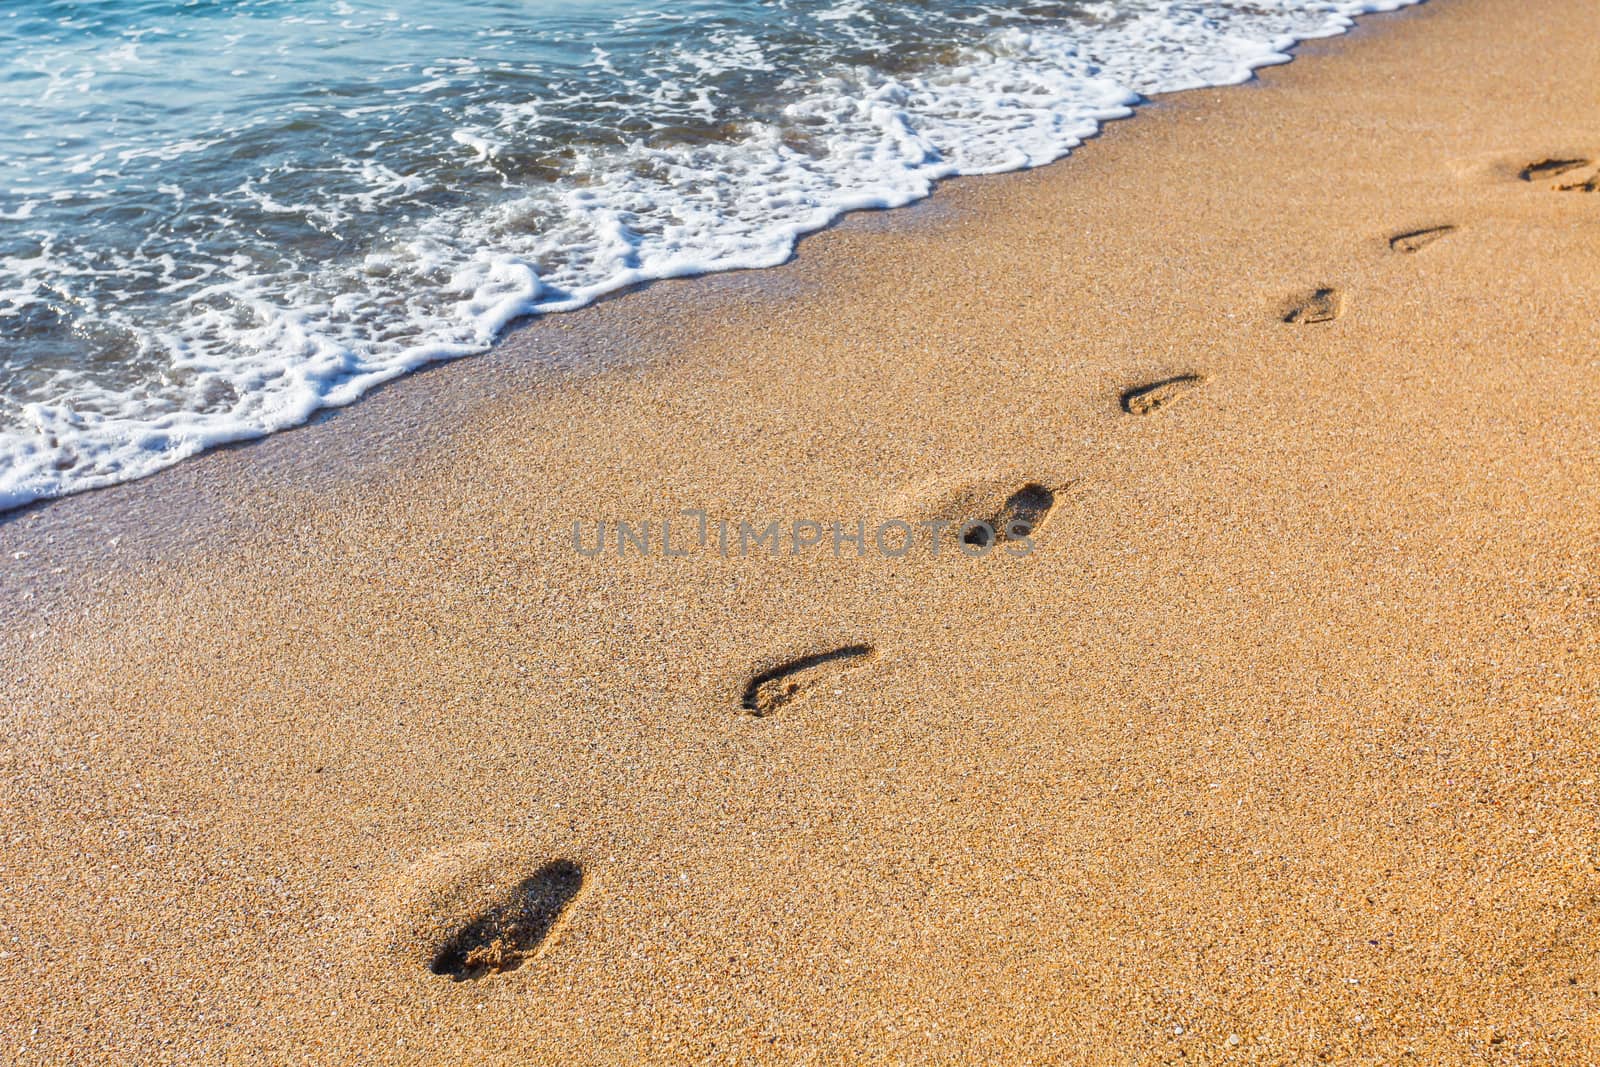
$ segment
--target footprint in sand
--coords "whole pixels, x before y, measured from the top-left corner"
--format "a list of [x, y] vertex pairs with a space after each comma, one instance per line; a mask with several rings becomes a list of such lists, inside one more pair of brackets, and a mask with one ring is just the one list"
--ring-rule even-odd
[[[1020, 479], [1014, 471], [1004, 471], [971, 480], [940, 477], [915, 484], [896, 494], [889, 506], [889, 513], [914, 528], [919, 552], [927, 550], [937, 555], [954, 547], [967, 557], [987, 556], [991, 546], [1018, 541], [1039, 531], [1075, 483], [1068, 479]], [[1029, 550], [1014, 546], [1008, 553], [1013, 556], [1027, 555]]]
[[1582, 157], [1549, 157], [1527, 165], [1519, 173], [1523, 181], [1537, 183], [1559, 179], [1550, 187], [1557, 191], [1600, 192], [1600, 171], [1591, 171], [1586, 175], [1575, 173], [1594, 167], [1594, 160]]
[[533, 843], [487, 841], [466, 843], [422, 857], [419, 861], [383, 880], [359, 931], [352, 940], [351, 951], [361, 957], [378, 950], [392, 956], [406, 968], [463, 982], [514, 970], [548, 951], [593, 879], [580, 861]]
[[1338, 318], [1343, 312], [1343, 296], [1336, 288], [1318, 288], [1298, 295], [1289, 302], [1282, 315], [1282, 322], [1303, 325], [1328, 322]]
[[854, 644], [792, 660], [752, 677], [746, 686], [741, 701], [742, 710], [755, 717], [766, 717], [803, 697], [807, 691], [872, 657], [875, 651], [867, 644]]
[[967, 528], [962, 539], [968, 545], [985, 546], [995, 543], [1002, 544], [1029, 536], [1041, 527], [1055, 503], [1055, 493], [1045, 486], [1035, 483], [1028, 483], [1011, 494], [997, 511], [982, 523]]
[[1399, 233], [1389, 239], [1390, 249], [1403, 254], [1415, 254], [1423, 248], [1455, 232], [1457, 227], [1453, 225], [1441, 225]]
[[459, 981], [475, 980], [488, 975], [514, 970], [539, 952], [584, 887], [583, 869], [572, 860], [560, 859], [548, 863], [515, 885], [510, 892], [454, 932], [436, 951], [429, 968], [432, 973]]
[[1120, 398], [1122, 409], [1127, 413], [1140, 416], [1152, 414], [1159, 409], [1178, 400], [1205, 382], [1204, 376], [1197, 374], [1182, 374], [1143, 385], [1125, 391]]

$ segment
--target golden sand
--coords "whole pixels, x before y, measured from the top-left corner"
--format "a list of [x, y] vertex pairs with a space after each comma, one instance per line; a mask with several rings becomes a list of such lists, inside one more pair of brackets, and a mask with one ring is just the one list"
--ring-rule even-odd
[[[1165, 97], [1058, 166], [949, 184], [923, 209], [853, 220], [811, 240], [743, 303], [716, 279], [664, 285], [520, 331], [494, 360], [536, 353], [579, 330], [612, 369], [498, 391], [465, 428], [431, 428], [417, 458], [318, 494], [262, 496], [247, 536], [98, 584], [6, 628], [0, 903], [0, 1057], [9, 1062], [807, 1062], [1592, 1063], [1600, 1059], [1600, 707], [1600, 194], [1600, 12], [1590, 0], [1442, 0], [1313, 46], [1248, 86]], [[908, 523], [910, 551], [719, 552], [715, 522]], [[667, 519], [683, 557], [575, 553], [572, 525]], [[981, 546], [915, 523], [1021, 516], [1037, 528]], [[251, 449], [195, 460], [201, 473], [248, 465]], [[160, 479], [110, 492], [130, 501], [163, 491]], [[30, 525], [0, 527], [7, 560]], [[680, 509], [709, 513], [706, 547]]]

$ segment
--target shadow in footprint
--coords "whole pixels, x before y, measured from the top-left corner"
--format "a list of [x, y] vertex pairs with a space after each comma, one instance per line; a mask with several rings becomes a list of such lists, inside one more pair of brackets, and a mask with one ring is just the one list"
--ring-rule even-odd
[[1590, 160], [1579, 157], [1571, 158], [1547, 158], [1525, 166], [1519, 174], [1523, 181], [1535, 182], [1551, 178], [1588, 165]]
[[1174, 402], [1204, 383], [1204, 376], [1197, 374], [1183, 374], [1133, 388], [1124, 392], [1120, 398], [1122, 409], [1127, 413], [1141, 416], [1150, 414], [1162, 407]]
[[822, 679], [836, 674], [853, 663], [871, 656], [874, 650], [867, 644], [855, 644], [793, 660], [753, 677], [746, 686], [741, 701], [741, 708], [752, 716], [763, 717], [770, 715], [799, 698], [805, 691]]
[[436, 951], [430, 966], [431, 973], [460, 981], [476, 980], [487, 975], [513, 970], [537, 953], [582, 888], [585, 880], [581, 866], [572, 861], [564, 859], [550, 862], [514, 887], [508, 896], [456, 932]]
[[1343, 308], [1343, 298], [1338, 290], [1331, 288], [1320, 288], [1302, 293], [1292, 300], [1282, 315], [1282, 322], [1301, 325], [1329, 322], [1339, 317]]
[[[1072, 496], [1077, 481], [1040, 471], [1032, 478], [1023, 479], [1024, 471], [1011, 470], [991, 472], [972, 481], [944, 477], [915, 484], [900, 493], [890, 505], [889, 513], [913, 528], [915, 543], [937, 557], [946, 549], [953, 549], [966, 557], [985, 557], [993, 544], [1020, 541], [1045, 527], [1057, 510]], [[1006, 554], [1015, 557], [1028, 555], [1029, 549], [1014, 548]]]
[[[1566, 157], [1562, 158], [1548, 158], [1524, 167], [1520, 173], [1521, 178], [1528, 182], [1540, 182], [1559, 177], [1574, 171], [1594, 166], [1594, 160], [1581, 157]], [[1600, 171], [1596, 171], [1583, 178], [1556, 184], [1550, 187], [1557, 191], [1576, 191], [1590, 193], [1600, 191]]]
[[1457, 227], [1453, 225], [1443, 225], [1405, 232], [1391, 237], [1389, 243], [1391, 249], [1399, 253], [1413, 254], [1425, 247], [1455, 232]]
[[996, 514], [966, 530], [962, 539], [967, 545], [986, 546], [992, 543], [1004, 543], [1031, 535], [1040, 527], [1055, 504], [1055, 495], [1052, 490], [1036, 483], [1028, 483], [1010, 495]]

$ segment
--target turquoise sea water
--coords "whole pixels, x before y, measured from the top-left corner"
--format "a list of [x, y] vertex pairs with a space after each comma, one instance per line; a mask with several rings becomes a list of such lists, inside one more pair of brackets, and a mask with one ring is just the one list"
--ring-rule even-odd
[[12, 0], [0, 13], [0, 509], [149, 472], [209, 446], [285, 428], [424, 362], [482, 351], [518, 316], [569, 309], [639, 280], [782, 262], [798, 237], [853, 208], [895, 206], [924, 196], [939, 177], [1017, 169], [1055, 159], [1148, 93], [1242, 80], [1297, 39], [1339, 32], [1368, 4], [1338, 0], [1116, 0], [1096, 3], [975, 3], [964, 0], [668, 0], [657, 2], [522, 0]]

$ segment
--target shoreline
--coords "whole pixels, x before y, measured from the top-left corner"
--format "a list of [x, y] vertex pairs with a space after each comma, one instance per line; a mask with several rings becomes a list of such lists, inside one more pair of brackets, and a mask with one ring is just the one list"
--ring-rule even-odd
[[[1049, 167], [949, 182], [917, 206], [845, 218], [776, 268], [669, 282], [518, 330], [488, 354], [401, 379], [324, 421], [0, 522], [0, 556], [29, 570], [7, 589], [0, 657], [11, 685], [0, 796], [14, 819], [0, 862], [0, 1002], [23, 1026], [9, 1059], [357, 1056], [379, 1061], [730, 1060], [1241, 1062], [1582, 1059], [1600, 1047], [1593, 849], [1600, 635], [1597, 470], [1600, 198], [1520, 174], [1543, 159], [1600, 157], [1585, 76], [1600, 60], [1600, 34], [1581, 0], [1545, 0], [1510, 17], [1497, 0], [1451, 0], [1364, 21], [1240, 86], [1166, 95]], [[945, 520], [1030, 514], [1037, 525], [1031, 554], [581, 556], [570, 549], [571, 524], [674, 516], [688, 508], [726, 519]], [[513, 969], [479, 975], [462, 944], [518, 883], [552, 895], [537, 945], [511, 945]]]
[[[367, 300], [391, 305], [389, 317], [422, 331], [397, 348], [377, 340], [394, 329], [362, 330], [311, 305], [281, 308], [287, 318], [310, 315], [304, 329], [347, 356], [346, 374], [313, 387], [293, 374], [302, 363], [286, 349], [258, 352], [256, 361], [234, 364], [236, 344], [197, 325], [174, 323], [169, 329], [208, 354], [215, 390], [233, 390], [237, 403], [229, 410], [190, 411], [190, 398], [170, 398], [177, 408], [135, 403], [128, 388], [111, 387], [109, 396], [122, 396], [85, 422], [59, 408], [49, 395], [19, 394], [44, 403], [30, 418], [34, 431], [0, 435], [8, 461], [0, 470], [0, 509], [146, 476], [206, 450], [281, 432], [418, 368], [482, 354], [519, 318], [580, 307], [655, 280], [772, 266], [791, 258], [797, 238], [827, 227], [855, 209], [902, 207], [926, 198], [943, 178], [1035, 168], [1067, 155], [1108, 121], [1129, 117], [1136, 102], [1183, 88], [1248, 81], [1257, 68], [1290, 61], [1295, 44], [1348, 32], [1359, 16], [1407, 6], [1420, 0], [1339, 0], [1278, 21], [1265, 12], [1219, 8], [1217, 26], [1205, 19], [1176, 45], [1138, 19], [1140, 43], [1122, 41], [1115, 23], [1091, 17], [1059, 41], [1045, 31], [1017, 70], [1007, 62], [1013, 48], [1001, 45], [988, 65], [952, 68], [949, 79], [918, 80], [910, 96], [928, 98], [904, 117], [910, 126], [963, 114], [982, 99], [989, 121], [947, 123], [938, 147], [918, 136], [924, 148], [884, 167], [853, 167], [864, 155], [847, 137], [825, 156], [839, 161], [817, 188], [808, 185], [810, 166], [785, 163], [752, 188], [741, 188], [699, 235], [662, 241], [635, 234], [630, 264], [585, 263], [584, 240], [555, 248], [523, 244], [492, 226], [477, 233], [479, 252], [458, 266], [457, 275], [488, 269], [495, 277], [447, 315], [448, 299], [423, 276], [391, 284], [390, 267], [405, 275], [404, 260], [379, 251], [372, 258], [388, 264], [356, 284]], [[593, 226], [618, 209], [642, 235], [696, 207], [627, 206], [629, 195], [603, 181], [582, 196], [599, 195]], [[1038, 110], [1027, 92], [1014, 100], [1007, 95], [1012, 82], [1050, 73], [1052, 106]], [[564, 209], [529, 187], [518, 209], [562, 218]], [[660, 186], [643, 200], [674, 202], [676, 194], [710, 180], [704, 177]], [[445, 227], [468, 230], [501, 212], [487, 203]], [[747, 218], [735, 205], [761, 196], [770, 205], [762, 218]], [[736, 184], [748, 167], [731, 158], [715, 169]], [[252, 223], [237, 219], [240, 239], [249, 247]], [[1130, 65], [1117, 54], [1130, 48], [1145, 60]], [[174, 447], [155, 452], [147, 445], [152, 435]], [[694, 171], [698, 164], [686, 158], [668, 168]], [[530, 257], [543, 264], [536, 278], [523, 261]], [[1104, 53], [1104, 62], [1086, 67], [1084, 57]], [[275, 305], [269, 280], [261, 304]], [[461, 321], [470, 303], [475, 325]], [[857, 125], [841, 118], [840, 130]]]
[[[870, 231], [919, 225], [919, 218], [961, 208], [955, 188], [963, 183], [1001, 179], [1060, 165], [1103, 135], [1107, 127], [1134, 119], [1165, 101], [1186, 95], [1248, 86], [1259, 82], [1259, 72], [1289, 64], [1307, 47], [1359, 36], [1369, 21], [1404, 14], [1427, 0], [1384, 0], [1399, 5], [1353, 14], [1349, 28], [1328, 35], [1301, 39], [1288, 46], [1287, 58], [1257, 66], [1245, 82], [1186, 89], [1137, 100], [1127, 115], [1102, 119], [1098, 130], [1058, 159], [1015, 171], [939, 178], [930, 194], [902, 206], [848, 210], [820, 229], [801, 234], [789, 260], [776, 266], [714, 270], [701, 274], [640, 282], [601, 296], [583, 308], [519, 318], [484, 352], [420, 364], [396, 378], [378, 384], [350, 404], [321, 408], [302, 424], [207, 448], [195, 455], [122, 482], [38, 499], [0, 511], [0, 549], [4, 549], [6, 528], [17, 524], [54, 541], [72, 525], [112, 528], [110, 519], [119, 509], [118, 492], [132, 492], [131, 506], [142, 513], [152, 492], [136, 493], [130, 488], [166, 476], [208, 456], [249, 452], [276, 438], [351, 417], [369, 399], [402, 387], [410, 379], [501, 355], [516, 356], [510, 366], [521, 389], [557, 388], [572, 375], [603, 374], [651, 362], [650, 350], [672, 344], [669, 338], [691, 332], [687, 323], [699, 300], [707, 301], [707, 313], [717, 313], [723, 303], [754, 293], [761, 299], [778, 298], [803, 282], [771, 276], [795, 268], [806, 245], [841, 227], [865, 227]], [[306, 462], [297, 455], [333, 447], [342, 457], [334, 468], [295, 472], [312, 493], [330, 486], [329, 478], [374, 461], [387, 466], [399, 461], [395, 456], [365, 454], [360, 447], [386, 435], [434, 398], [433, 390], [413, 389], [427, 395], [405, 398], [406, 411], [373, 417], [373, 427], [354, 430], [355, 441], [340, 439], [295, 448], [267, 449], [264, 461], [269, 467]], [[236, 490], [210, 494], [204, 486], [210, 471], [183, 479], [165, 496], [181, 498], [155, 504], [154, 532], [176, 537], [175, 526], [184, 523], [186, 537], [201, 507], [226, 505], [243, 494]], [[671, 296], [663, 303], [620, 322], [590, 321], [586, 316], [601, 307], [665, 285], [675, 294], [680, 286], [722, 282], [685, 297]], [[635, 337], [634, 351], [595, 356], [607, 331], [620, 328]], [[62, 519], [42, 515], [78, 498], [96, 498], [110, 493], [115, 502], [98, 506], [83, 505], [81, 514]], [[255, 493], [267, 488], [272, 479], [241, 467], [215, 472], [231, 481], [247, 480]], [[72, 566], [93, 557], [95, 546], [85, 540], [53, 565]], [[653, 328], [641, 324], [646, 315], [670, 315], [678, 320], [675, 328]], [[40, 544], [38, 537], [21, 537], [14, 551], [34, 552]], [[0, 590], [0, 606], [19, 611], [23, 605]], [[456, 381], [445, 387], [449, 400], [471, 388]], [[435, 435], [458, 432], [459, 426], [435, 427]], [[118, 526], [105, 537], [127, 536], [127, 528]], [[536, 339], [520, 338], [526, 331], [542, 331]], [[469, 404], [463, 404], [458, 417], [470, 418]], [[520, 365], [525, 360], [543, 362], [531, 369]], [[186, 495], [201, 498], [192, 504], [181, 500]], [[551, 351], [532, 353], [543, 342]], [[423, 447], [443, 447], [437, 438]], [[640, 344], [638, 334], [653, 334]], [[573, 340], [573, 329], [585, 339]], [[495, 387], [485, 376], [484, 388]], [[40, 573], [23, 576], [38, 581]]]
[[701, 318], [725, 318], [742, 305], [769, 306], [827, 286], [811, 256], [811, 245], [840, 230], [861, 234], [914, 231], [962, 211], [952, 195], [959, 184], [1001, 180], [1023, 172], [944, 179], [933, 195], [903, 207], [850, 212], [825, 229], [806, 235], [790, 261], [774, 267], [732, 270], [645, 283], [604, 297], [585, 308], [537, 317], [513, 328], [485, 353], [421, 366], [370, 391], [348, 406], [322, 409], [305, 424], [211, 449], [131, 481], [41, 500], [0, 513], [0, 556], [20, 565], [0, 592], [0, 608], [21, 614], [32, 611], [42, 599], [94, 596], [93, 585], [75, 592], [61, 576], [68, 570], [90, 569], [90, 583], [204, 547], [218, 549], [230, 537], [246, 536], [281, 508], [336, 507], [341, 494], [358, 493], [363, 485], [407, 478], [407, 464], [427, 455], [447, 458], [456, 447], [470, 447], [473, 426], [503, 393], [530, 399], [612, 378], [674, 373]]

